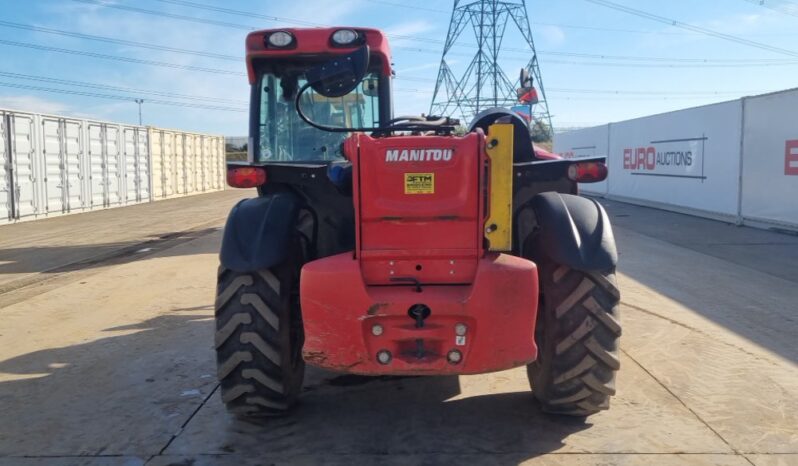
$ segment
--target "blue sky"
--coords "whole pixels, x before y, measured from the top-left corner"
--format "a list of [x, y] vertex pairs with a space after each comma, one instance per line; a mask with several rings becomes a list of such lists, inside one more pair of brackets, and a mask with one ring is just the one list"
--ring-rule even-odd
[[[238, 111], [247, 107], [248, 89], [242, 57], [246, 30], [231, 25], [269, 28], [307, 23], [378, 27], [391, 34], [397, 73], [396, 114], [417, 114], [428, 110], [453, 1], [433, 0], [231, 0], [227, 1], [197, 0], [193, 2], [281, 18], [246, 17], [194, 8], [180, 1], [136, 0], [99, 0], [108, 3], [232, 24], [228, 26], [195, 23], [98, 5], [95, 0], [0, 0], [0, 107], [135, 123], [138, 119], [137, 105], [130, 101], [46, 91], [42, 88], [143, 99], [144, 124], [232, 135], [246, 135], [247, 113]], [[527, 1], [550, 107], [557, 127], [587, 126], [798, 86], [798, 1], [765, 1], [775, 9], [764, 8], [751, 0], [636, 0], [614, 0], [624, 5], [750, 41], [794, 51], [794, 57], [680, 29], [581, 0]], [[101, 42], [43, 32], [41, 28], [140, 42], [219, 55], [211, 57], [134, 47], [128, 44]], [[20, 46], [23, 43], [169, 64], [178, 68], [126, 62]], [[512, 78], [529, 57], [514, 51], [505, 56], [501, 64]], [[469, 47], [458, 47], [450, 61], [456, 69], [468, 60]], [[156, 104], [154, 100], [222, 108], [180, 107]], [[504, 43], [509, 47], [521, 48], [518, 37], [509, 32]], [[706, 64], [697, 64], [687, 59], [706, 59]], [[95, 87], [75, 86], [73, 82], [88, 83]], [[461, 43], [473, 43], [473, 38], [464, 36]], [[184, 67], [212, 69], [213, 73]], [[203, 98], [186, 99], [175, 94]]]

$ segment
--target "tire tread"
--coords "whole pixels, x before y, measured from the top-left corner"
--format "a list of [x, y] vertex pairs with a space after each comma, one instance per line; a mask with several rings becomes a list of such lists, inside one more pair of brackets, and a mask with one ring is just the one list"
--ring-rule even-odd
[[533, 391], [545, 412], [574, 416], [588, 416], [609, 408], [609, 398], [615, 395], [615, 374], [619, 369], [618, 344], [621, 333], [619, 310], [620, 293], [615, 283], [615, 269], [602, 272], [582, 272], [563, 265], [543, 261], [540, 267], [543, 298], [539, 313], [547, 313], [538, 319], [539, 360], [528, 366], [528, 372]]
[[215, 342], [222, 399], [232, 413], [244, 417], [258, 417], [282, 415], [294, 405], [302, 384], [304, 362], [292, 364], [290, 355], [293, 348], [289, 348], [289, 317], [292, 311], [287, 301], [289, 280], [296, 277], [293, 273], [299, 268], [293, 264], [287, 264], [271, 269], [245, 273], [220, 268], [218, 275], [218, 292], [216, 302], [216, 325]]

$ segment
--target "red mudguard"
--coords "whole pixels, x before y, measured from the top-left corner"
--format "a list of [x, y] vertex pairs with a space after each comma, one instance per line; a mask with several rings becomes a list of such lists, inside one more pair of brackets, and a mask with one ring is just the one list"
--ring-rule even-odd
[[[305, 330], [304, 357], [309, 364], [332, 370], [367, 375], [389, 374], [411, 375], [474, 374], [504, 370], [528, 364], [536, 359], [537, 353], [534, 337], [538, 298], [538, 278], [535, 264], [522, 258], [501, 254], [489, 254], [478, 260], [474, 281], [467, 285], [420, 286], [420, 292], [416, 286], [365, 286], [359, 261], [349, 253], [310, 262], [303, 268], [301, 276], [301, 305]], [[410, 307], [422, 303], [432, 311], [421, 328], [408, 313]], [[447, 356], [454, 350], [460, 353], [460, 360], [454, 364]], [[466, 334], [458, 337], [455, 328], [459, 324], [466, 324]], [[384, 351], [390, 355], [390, 360], [385, 363]], [[383, 351], [383, 362], [379, 361], [377, 355]]]

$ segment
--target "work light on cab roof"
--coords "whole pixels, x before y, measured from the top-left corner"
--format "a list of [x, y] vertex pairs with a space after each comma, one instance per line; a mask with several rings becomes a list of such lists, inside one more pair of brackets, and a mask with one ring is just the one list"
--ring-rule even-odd
[[350, 29], [342, 29], [334, 32], [332, 36], [332, 42], [336, 45], [342, 46], [347, 45], [355, 44], [359, 39], [359, 35], [357, 31]]
[[295, 41], [294, 37], [291, 33], [284, 31], [278, 31], [271, 34], [267, 36], [267, 42], [269, 46], [277, 48], [286, 48], [292, 45]]

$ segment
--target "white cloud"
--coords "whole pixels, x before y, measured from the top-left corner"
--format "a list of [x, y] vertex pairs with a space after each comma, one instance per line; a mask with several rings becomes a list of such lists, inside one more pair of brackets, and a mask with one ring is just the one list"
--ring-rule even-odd
[[[348, 19], [363, 7], [364, 3], [360, 0], [299, 0], [294, 8], [287, 9], [283, 8], [276, 9], [272, 8], [265, 8], [263, 14], [272, 14], [278, 16], [284, 16], [295, 19], [328, 25], [350, 25]], [[273, 4], [278, 2], [263, 2]]]
[[562, 28], [557, 26], [549, 25], [538, 27], [536, 32], [540, 35], [547, 44], [553, 46], [560, 45], [564, 43], [566, 39], [566, 35]]
[[[391, 45], [395, 47], [411, 45], [419, 45], [418, 41], [404, 38], [401, 36], [415, 36], [422, 35], [436, 29], [436, 25], [424, 19], [409, 21], [393, 25], [384, 29], [384, 31], [389, 37]], [[435, 36], [430, 38], [444, 40], [445, 37], [436, 38]]]
[[[397, 67], [396, 71], [398, 75], [401, 75], [414, 72], [426, 70], [430, 70], [434, 69], [437, 70], [440, 65], [440, 61], [437, 61], [418, 65], [404, 68], [405, 67]], [[450, 65], [453, 63], [449, 63]]]
[[69, 111], [69, 107], [63, 103], [36, 96], [26, 95], [6, 96], [0, 96], [0, 108], [6, 109], [40, 113], [57, 114], [62, 114]]
[[386, 28], [385, 32], [390, 35], [413, 35], [425, 33], [436, 28], [436, 26], [426, 20], [414, 20], [397, 24]]

